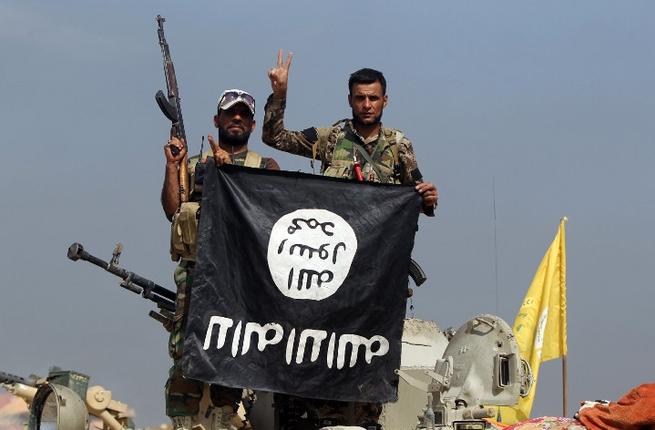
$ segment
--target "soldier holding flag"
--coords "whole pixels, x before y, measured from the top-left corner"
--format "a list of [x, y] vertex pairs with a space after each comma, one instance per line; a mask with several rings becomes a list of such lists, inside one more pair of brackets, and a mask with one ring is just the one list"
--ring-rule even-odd
[[[169, 342], [169, 353], [174, 361], [166, 386], [166, 412], [173, 422], [174, 430], [189, 430], [198, 423], [197, 416], [206, 414], [199, 410], [205, 383], [183, 377], [178, 361], [182, 355], [182, 336], [188, 308], [189, 288], [196, 259], [196, 248], [198, 221], [202, 188], [195, 171], [203, 167], [207, 157], [213, 155], [216, 165], [233, 164], [250, 167], [280, 170], [275, 159], [263, 157], [248, 149], [249, 136], [255, 127], [255, 100], [249, 93], [238, 89], [224, 91], [219, 100], [216, 114], [212, 120], [219, 133], [217, 142], [210, 133], [208, 137], [212, 151], [189, 159], [189, 181], [192, 185], [189, 202], [180, 202], [178, 172], [187, 152], [186, 143], [173, 136], [164, 147], [166, 162], [166, 171], [162, 194], [162, 206], [167, 217], [172, 220], [171, 239], [171, 253], [173, 260], [180, 261], [174, 275], [177, 290], [175, 319]], [[233, 419], [242, 395], [241, 389], [211, 385], [209, 392], [213, 409], [211, 413], [213, 418], [212, 429], [234, 429]], [[171, 151], [174, 146], [179, 151]]]
[[411, 142], [399, 130], [383, 127], [381, 121], [383, 110], [387, 105], [386, 80], [381, 72], [368, 68], [358, 70], [350, 75], [348, 100], [352, 110], [352, 118], [340, 121], [331, 127], [311, 127], [301, 131], [292, 131], [284, 129], [284, 114], [288, 83], [288, 74], [292, 59], [291, 52], [283, 62], [283, 54], [281, 49], [278, 53], [277, 65], [268, 72], [273, 92], [266, 104], [262, 135], [263, 141], [268, 145], [280, 150], [314, 159], [318, 158], [321, 162], [321, 171], [323, 175], [376, 182], [414, 185], [423, 198], [423, 213], [433, 216], [438, 199], [438, 193], [434, 184], [423, 181]]
[[[386, 80], [381, 72], [368, 68], [361, 69], [351, 74], [348, 84], [349, 88], [348, 102], [352, 110], [352, 118], [340, 121], [330, 127], [311, 127], [301, 131], [285, 130], [284, 123], [289, 70], [292, 59], [291, 52], [283, 61], [283, 52], [279, 49], [276, 66], [268, 72], [272, 90], [265, 107], [262, 139], [268, 145], [280, 150], [321, 161], [321, 173], [326, 176], [392, 184], [413, 185], [423, 200], [422, 211], [429, 216], [434, 216], [439, 194], [435, 185], [424, 181], [417, 164], [412, 144], [400, 130], [383, 127], [381, 121], [383, 110], [387, 105]], [[277, 404], [294, 404], [288, 410], [316, 417], [325, 424], [358, 425], [368, 428], [379, 428], [378, 420], [382, 410], [379, 403], [354, 403], [305, 399], [278, 395]]]

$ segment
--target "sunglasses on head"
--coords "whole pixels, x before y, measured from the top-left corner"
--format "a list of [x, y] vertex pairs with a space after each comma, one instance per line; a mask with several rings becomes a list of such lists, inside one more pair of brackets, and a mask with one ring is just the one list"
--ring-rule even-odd
[[223, 109], [226, 107], [230, 107], [237, 102], [242, 102], [246, 104], [254, 115], [255, 108], [255, 101], [253, 97], [249, 94], [243, 91], [233, 90], [229, 90], [224, 92], [219, 102], [219, 109]]

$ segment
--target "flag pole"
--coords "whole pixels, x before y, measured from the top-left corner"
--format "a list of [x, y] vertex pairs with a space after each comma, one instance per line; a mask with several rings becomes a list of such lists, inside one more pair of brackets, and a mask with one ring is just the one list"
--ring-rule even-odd
[[[562, 397], [563, 417], [567, 417], [568, 413], [567, 409], [568, 399], [568, 374], [567, 355], [566, 351], [562, 356], [562, 391], [563, 389]], [[565, 216], [560, 219], [561, 223], [565, 225], [568, 220], [568, 216]], [[560, 331], [563, 331], [564, 329], [562, 324], [560, 324]], [[560, 339], [564, 339], [563, 333], [560, 333]]]
[[563, 417], [567, 417], [568, 413], [567, 411], [568, 397], [568, 372], [567, 359], [567, 355], [563, 355], [562, 360], [562, 374], [563, 382], [562, 386], [563, 392]]

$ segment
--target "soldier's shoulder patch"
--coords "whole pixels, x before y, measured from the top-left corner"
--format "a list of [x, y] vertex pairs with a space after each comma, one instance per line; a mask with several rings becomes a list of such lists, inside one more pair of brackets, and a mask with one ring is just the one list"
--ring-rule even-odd
[[318, 132], [316, 128], [315, 127], [311, 127], [305, 129], [301, 131], [302, 135], [310, 142], [315, 142], [318, 138]]

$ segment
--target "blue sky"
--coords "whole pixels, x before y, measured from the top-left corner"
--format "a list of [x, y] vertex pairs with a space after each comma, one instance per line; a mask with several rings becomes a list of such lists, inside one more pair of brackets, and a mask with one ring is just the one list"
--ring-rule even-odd
[[[271, 151], [260, 142], [261, 112], [270, 88], [266, 73], [280, 47], [294, 52], [285, 124], [291, 129], [330, 124], [349, 115], [346, 82], [350, 72], [362, 67], [382, 69], [388, 80], [389, 105], [383, 117], [385, 125], [401, 129], [414, 143], [423, 175], [438, 185], [441, 197], [436, 219], [422, 218], [414, 255], [428, 271], [428, 285], [415, 291], [415, 316], [435, 320], [441, 327], [458, 326], [478, 313], [497, 313], [511, 324], [541, 258], [555, 234], [560, 217], [568, 215], [570, 411], [581, 399], [616, 398], [633, 386], [652, 379], [654, 348], [652, 325], [655, 194], [655, 120], [654, 4], [646, 1], [602, 1], [408, 2], [336, 1], [328, 5], [297, 1], [240, 3], [153, 1], [4, 1], [0, 6], [0, 87], [4, 161], [0, 174], [2, 205], [0, 268], [3, 278], [0, 306], [0, 356], [4, 370], [19, 374], [45, 373], [50, 365], [79, 369], [136, 409], [139, 425], [165, 421], [162, 390], [169, 365], [165, 333], [146, 315], [150, 305], [118, 287], [110, 275], [66, 259], [66, 247], [75, 240], [106, 259], [117, 241], [124, 243], [123, 265], [172, 288], [173, 265], [168, 256], [168, 224], [159, 205], [168, 124], [154, 103], [153, 94], [164, 85], [154, 17], [166, 16], [166, 32], [175, 62], [191, 151], [199, 151], [200, 137], [212, 131], [211, 115], [223, 88], [246, 88], [258, 99], [258, 125], [250, 146], [264, 155], [274, 155], [284, 169], [309, 171], [307, 160]], [[559, 363], [548, 362], [541, 373], [535, 415], [559, 415]], [[497, 242], [494, 246], [493, 189], [494, 183]], [[498, 258], [497, 287], [494, 262]]]

